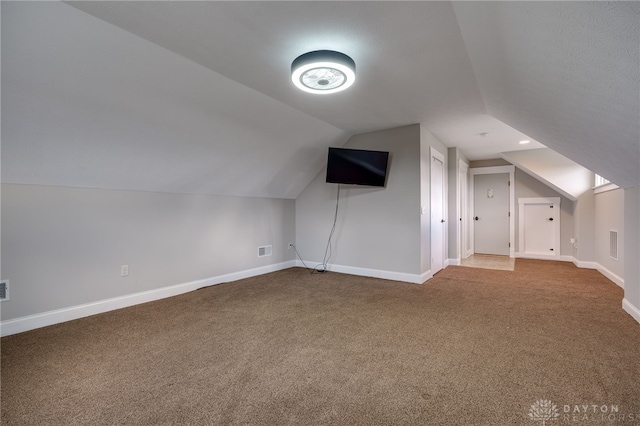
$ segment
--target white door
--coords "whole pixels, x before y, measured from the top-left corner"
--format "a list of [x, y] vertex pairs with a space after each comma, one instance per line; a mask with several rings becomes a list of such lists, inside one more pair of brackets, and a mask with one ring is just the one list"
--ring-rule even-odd
[[474, 176], [474, 252], [479, 254], [510, 255], [510, 226], [509, 173], [497, 173], [495, 174], [479, 174]]
[[520, 252], [529, 255], [559, 256], [559, 234], [560, 230], [559, 217], [559, 197], [555, 203], [552, 199], [547, 200], [539, 199], [523, 199], [519, 200], [520, 209], [519, 218], [520, 226], [519, 228]]
[[432, 149], [431, 154], [431, 273], [434, 274], [442, 269], [444, 265], [445, 247], [445, 217], [444, 186], [444, 156]]

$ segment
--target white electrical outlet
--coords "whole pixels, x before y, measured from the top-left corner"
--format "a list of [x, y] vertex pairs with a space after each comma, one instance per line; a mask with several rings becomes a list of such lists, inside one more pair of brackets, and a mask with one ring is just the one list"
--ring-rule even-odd
[[121, 265], [121, 269], [120, 274], [121, 272], [121, 277], [125, 277], [129, 275], [129, 265]]

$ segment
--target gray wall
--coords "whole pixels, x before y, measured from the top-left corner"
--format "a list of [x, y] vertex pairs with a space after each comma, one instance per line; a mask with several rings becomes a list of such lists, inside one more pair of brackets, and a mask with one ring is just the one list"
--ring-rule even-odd
[[593, 191], [587, 191], [579, 197], [576, 205], [574, 225], [575, 223], [575, 235], [577, 239], [578, 248], [574, 250], [574, 257], [581, 262], [595, 262], [595, 196]]
[[[2, 184], [2, 278], [10, 280], [10, 300], [2, 303], [2, 321], [106, 299], [275, 264], [293, 259], [293, 252], [287, 249], [287, 243], [294, 240], [295, 217], [293, 200], [156, 193], [26, 185]], [[257, 258], [257, 246], [273, 244], [273, 256]], [[121, 264], [129, 264], [129, 277], [120, 277]]]
[[634, 309], [635, 319], [640, 323], [640, 219], [640, 187], [624, 189], [624, 204], [625, 232], [627, 237], [624, 244], [625, 256], [628, 260], [625, 264], [624, 268], [625, 290], [625, 300], [632, 306], [627, 308]]
[[469, 162], [469, 167], [472, 168], [489, 167], [500, 166], [511, 165], [513, 164], [501, 158], [496, 158], [498, 159], [477, 160]]
[[516, 198], [515, 207], [515, 244], [516, 252], [519, 251], [520, 238], [519, 233], [519, 207], [518, 198], [560, 197], [560, 255], [573, 256], [574, 250], [570, 240], [574, 235], [574, 214], [575, 206], [574, 202], [563, 196], [553, 189], [534, 178], [525, 172], [516, 167], [515, 174], [515, 194]]
[[[398, 128], [378, 131], [354, 136], [343, 146], [348, 148], [390, 151], [390, 159], [386, 188], [361, 187], [354, 185], [342, 185], [338, 218], [333, 240], [333, 255], [329, 264], [414, 274], [420, 273], [420, 125], [412, 125]], [[296, 200], [296, 244], [303, 259], [318, 263], [322, 261], [335, 211], [337, 185], [324, 182], [326, 170], [322, 170]]]
[[[624, 261], [625, 257], [624, 248], [625, 233], [624, 224], [624, 190], [620, 189], [608, 191], [595, 194], [594, 249], [595, 261], [602, 266], [620, 277], [624, 277]], [[609, 254], [610, 242], [610, 230], [618, 230], [618, 261], [612, 259]]]

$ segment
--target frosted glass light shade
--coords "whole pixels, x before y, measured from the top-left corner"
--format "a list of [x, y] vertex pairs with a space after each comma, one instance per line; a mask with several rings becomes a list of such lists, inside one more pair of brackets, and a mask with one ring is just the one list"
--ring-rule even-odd
[[291, 76], [293, 84], [300, 89], [306, 92], [316, 94], [326, 94], [335, 93], [346, 89], [355, 83], [355, 62], [348, 56], [339, 52], [323, 50], [306, 53], [300, 56], [293, 61], [291, 68]]

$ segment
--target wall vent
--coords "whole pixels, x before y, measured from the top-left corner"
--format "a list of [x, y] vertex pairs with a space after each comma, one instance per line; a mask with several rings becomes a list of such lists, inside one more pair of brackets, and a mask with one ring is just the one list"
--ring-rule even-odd
[[618, 231], [614, 230], [610, 230], [610, 251], [609, 255], [612, 259], [617, 260], [618, 260]]
[[268, 246], [264, 246], [258, 247], [258, 257], [272, 256], [272, 246], [270, 245], [266, 245]]
[[10, 300], [9, 299], [9, 281], [7, 280], [3, 280], [1, 281], [0, 282], [0, 301]]

